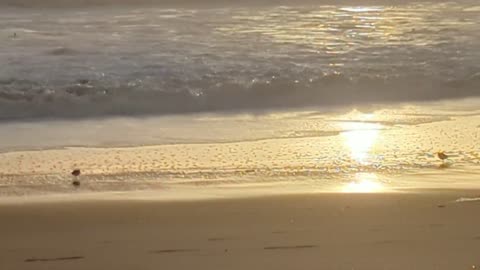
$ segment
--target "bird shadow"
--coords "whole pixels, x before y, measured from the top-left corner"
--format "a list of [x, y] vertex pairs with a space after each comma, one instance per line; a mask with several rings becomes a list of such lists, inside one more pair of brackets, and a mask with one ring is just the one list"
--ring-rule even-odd
[[439, 165], [436, 167], [439, 169], [447, 169], [452, 167], [452, 164], [450, 163], [443, 163]]

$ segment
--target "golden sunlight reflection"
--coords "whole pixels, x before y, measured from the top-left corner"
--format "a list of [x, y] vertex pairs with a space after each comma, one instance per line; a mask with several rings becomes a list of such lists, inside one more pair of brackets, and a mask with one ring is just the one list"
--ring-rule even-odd
[[343, 130], [346, 130], [342, 134], [343, 139], [346, 146], [350, 150], [352, 159], [362, 164], [369, 164], [368, 159], [369, 159], [371, 150], [375, 143], [378, 137], [381, 125], [376, 123], [352, 122], [344, 122], [340, 124]]
[[342, 187], [342, 192], [349, 193], [369, 193], [380, 192], [384, 190], [384, 188], [378, 180], [377, 174], [372, 173], [355, 173], [355, 179], [351, 182]]
[[349, 7], [341, 8], [340, 10], [351, 12], [366, 12], [377, 11], [381, 11], [385, 9], [381, 7], [373, 7], [359, 6], [357, 7]]
[[[428, 19], [444, 12], [445, 5], [433, 5], [431, 10], [418, 10], [414, 8], [383, 6], [347, 6], [343, 7], [325, 6], [296, 9], [291, 7], [285, 7], [258, 11], [253, 13], [243, 12], [233, 15], [234, 23], [219, 26], [214, 30], [223, 35], [243, 38], [247, 35], [254, 35], [274, 43], [282, 44], [282, 47], [289, 44], [302, 45], [301, 50], [315, 53], [332, 60], [325, 62], [330, 68], [329, 73], [343, 70], [339, 68], [361, 60], [373, 57], [369, 51], [375, 48], [387, 48], [399, 46], [425, 46], [441, 42], [428, 36], [422, 38], [424, 34], [416, 29], [432, 29], [436, 31], [448, 30], [453, 26], [448, 23], [444, 24], [434, 24], [435, 19]], [[358, 52], [358, 57], [338, 57], [334, 59], [328, 56], [354, 53]], [[466, 24], [466, 21], [459, 24]]]

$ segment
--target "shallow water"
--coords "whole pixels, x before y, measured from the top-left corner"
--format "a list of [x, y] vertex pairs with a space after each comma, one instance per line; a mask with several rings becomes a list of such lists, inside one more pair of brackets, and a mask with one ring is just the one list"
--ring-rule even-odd
[[[72, 133], [72, 127], [78, 125], [77, 121], [54, 122], [50, 130], [43, 125], [25, 123], [11, 124], [0, 132], [3, 150], [0, 156], [0, 191], [3, 195], [56, 193], [73, 192], [71, 171], [78, 167], [83, 173], [79, 178], [83, 185], [75, 192], [189, 188], [208, 189], [227, 189], [247, 192], [262, 189], [269, 192], [276, 190], [339, 192], [380, 192], [411, 189], [462, 188], [480, 188], [478, 176], [480, 172], [480, 111], [471, 108], [478, 100], [464, 101], [463, 110], [460, 101], [442, 103], [393, 106], [367, 111], [356, 110], [326, 114], [309, 111], [274, 113], [263, 115], [204, 115], [140, 119], [130, 118], [91, 120]], [[442, 162], [435, 154], [439, 151], [445, 151], [449, 158]], [[34, 146], [42, 146], [43, 150], [27, 150]], [[29, 130], [31, 133], [18, 133], [18, 129]], [[16, 145], [17, 150], [9, 148]]]

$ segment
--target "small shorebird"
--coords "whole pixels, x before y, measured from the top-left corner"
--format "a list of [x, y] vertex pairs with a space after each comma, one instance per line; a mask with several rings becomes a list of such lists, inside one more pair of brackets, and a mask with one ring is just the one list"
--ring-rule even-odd
[[72, 183], [72, 185], [76, 186], [80, 186], [80, 182], [77, 178], [81, 173], [82, 172], [78, 169], [74, 169], [76, 170], [73, 170], [71, 174], [75, 177], [75, 179]]
[[441, 152], [437, 152], [437, 157], [443, 161], [447, 159], [448, 159], [448, 155], [445, 154], [444, 151], [439, 151]]

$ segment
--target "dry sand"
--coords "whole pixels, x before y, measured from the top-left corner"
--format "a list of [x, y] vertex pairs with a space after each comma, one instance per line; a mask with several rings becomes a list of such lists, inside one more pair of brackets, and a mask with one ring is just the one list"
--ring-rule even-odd
[[0, 207], [0, 270], [32, 269], [201, 269], [423, 269], [472, 269], [480, 267], [480, 201], [454, 202], [461, 197], [478, 197], [480, 192], [468, 191], [430, 192], [420, 193], [344, 194], [313, 194], [191, 201], [164, 201], [121, 199], [15, 203], [3, 203]]

